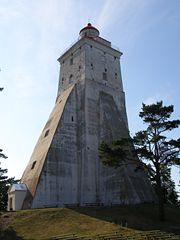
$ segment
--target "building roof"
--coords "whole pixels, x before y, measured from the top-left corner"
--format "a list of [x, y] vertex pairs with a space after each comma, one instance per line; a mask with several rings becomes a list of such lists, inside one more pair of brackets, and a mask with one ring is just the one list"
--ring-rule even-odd
[[10, 187], [9, 192], [20, 191], [27, 191], [27, 189], [26, 184], [20, 183], [18, 184], [14, 184]]

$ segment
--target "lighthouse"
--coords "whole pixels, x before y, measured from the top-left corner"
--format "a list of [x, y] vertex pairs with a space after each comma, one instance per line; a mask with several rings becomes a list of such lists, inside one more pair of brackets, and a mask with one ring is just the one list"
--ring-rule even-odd
[[24, 191], [18, 191], [18, 195], [22, 193], [21, 204], [17, 205], [20, 209], [53, 207], [76, 206], [92, 206], [99, 205], [108, 206], [124, 204], [134, 204], [154, 201], [154, 194], [151, 186], [146, 174], [142, 171], [134, 171], [136, 167], [129, 164], [125, 165], [116, 169], [112, 167], [104, 166], [99, 158], [98, 149], [100, 145], [103, 141], [110, 143], [114, 140], [129, 137], [129, 133], [125, 102], [125, 94], [123, 88], [120, 64], [120, 60], [122, 53], [117, 49], [111, 46], [111, 42], [101, 37], [98, 29], [89, 23], [79, 31], [79, 40], [75, 43], [58, 58], [60, 65], [60, 71], [57, 95], [55, 105], [44, 128], [37, 142], [29, 162], [24, 172], [19, 185], [10, 188], [9, 193], [9, 209], [16, 210], [13, 202], [16, 198], [16, 188]]

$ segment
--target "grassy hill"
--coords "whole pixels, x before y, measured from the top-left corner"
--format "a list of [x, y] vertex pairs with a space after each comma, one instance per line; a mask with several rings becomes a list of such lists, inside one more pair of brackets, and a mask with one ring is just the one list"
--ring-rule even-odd
[[[12, 234], [22, 237], [18, 239], [38, 239], [49, 238], [57, 235], [73, 233], [79, 236], [94, 236], [98, 234], [104, 234], [110, 232], [130, 230], [132, 231], [139, 230], [143, 231], [159, 229], [159, 230], [167, 232], [177, 232], [180, 228], [180, 207], [176, 206], [166, 206], [166, 221], [162, 223], [157, 218], [158, 213], [157, 206], [146, 204], [144, 205], [109, 207], [101, 207], [67, 208], [54, 208], [44, 209], [26, 210], [9, 213], [5, 213], [1, 214], [1, 229], [5, 230], [6, 228], [11, 227]], [[122, 225], [123, 225], [129, 228], [123, 228]]]

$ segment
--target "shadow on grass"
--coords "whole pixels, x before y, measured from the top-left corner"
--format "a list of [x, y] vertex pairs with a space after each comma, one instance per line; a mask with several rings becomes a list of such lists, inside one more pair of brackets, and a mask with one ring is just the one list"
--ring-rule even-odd
[[158, 218], [158, 206], [154, 204], [140, 204], [138, 205], [130, 205], [107, 207], [84, 207], [70, 208], [73, 210], [85, 215], [106, 221], [116, 224], [120, 226], [132, 228], [139, 230], [152, 230], [157, 229], [169, 232], [175, 232], [173, 228], [180, 227], [179, 221], [180, 217], [180, 209], [176, 206], [166, 206], [166, 222], [160, 222]]
[[13, 228], [9, 227], [11, 228], [8, 228], [2, 231], [0, 231], [0, 239], [3, 240], [23, 240], [23, 238], [18, 236], [16, 232]]

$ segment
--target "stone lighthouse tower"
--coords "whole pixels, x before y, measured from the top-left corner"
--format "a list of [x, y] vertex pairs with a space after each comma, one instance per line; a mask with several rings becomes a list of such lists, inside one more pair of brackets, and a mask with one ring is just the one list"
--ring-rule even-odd
[[111, 46], [111, 42], [104, 39], [99, 36], [99, 31], [89, 23], [81, 30], [79, 40], [64, 53], [58, 60], [60, 64], [60, 70], [59, 83], [56, 103], [41, 134], [22, 177], [21, 184], [28, 189], [22, 204], [22, 208], [37, 208], [61, 206], [74, 206], [126, 204], [134, 204], [144, 202], [152, 202], [154, 198], [151, 186], [144, 172], [134, 172], [134, 167], [127, 165], [118, 169], [103, 166], [98, 157], [98, 148], [102, 141], [110, 141], [130, 136], [129, 135], [125, 104], [125, 95], [123, 89], [121, 74], [120, 63], [121, 52]]

